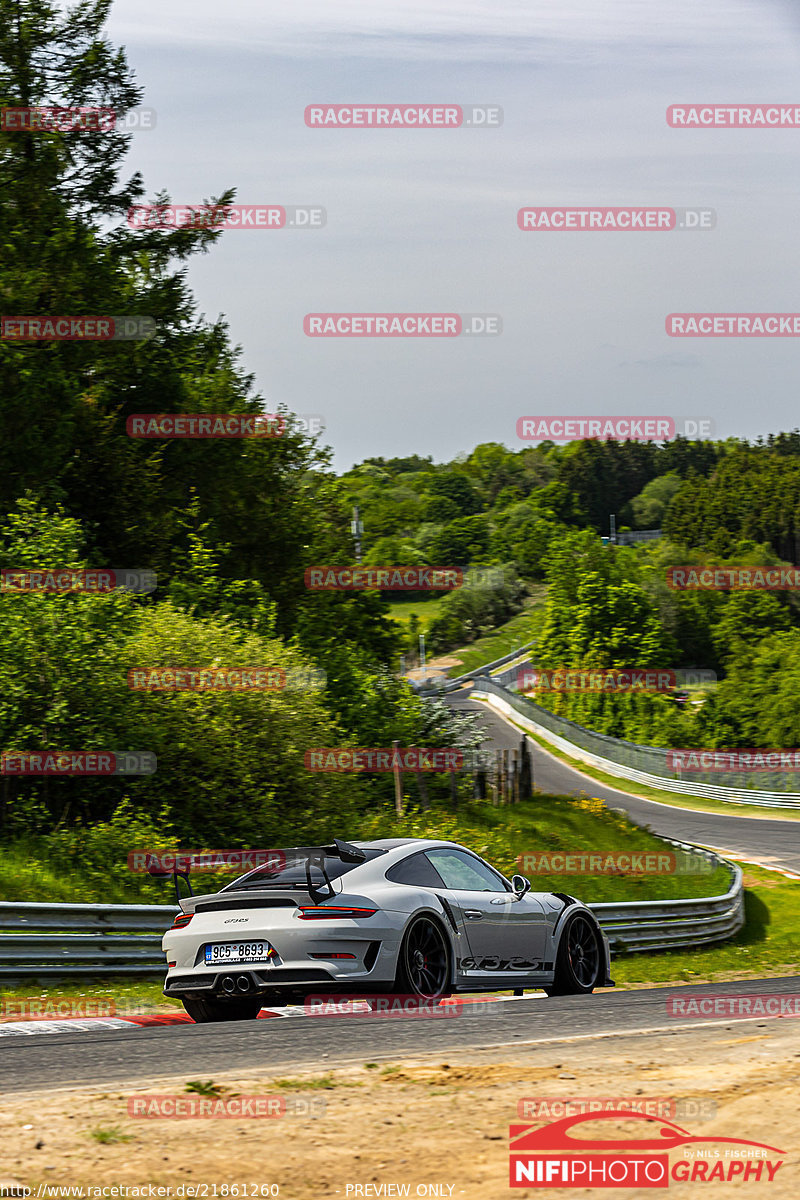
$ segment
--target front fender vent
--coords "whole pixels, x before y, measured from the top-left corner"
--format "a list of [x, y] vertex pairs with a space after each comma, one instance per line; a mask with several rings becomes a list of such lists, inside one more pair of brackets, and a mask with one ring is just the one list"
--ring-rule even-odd
[[456, 935], [459, 935], [459, 931], [452, 908], [446, 898], [438, 894], [436, 894], [439, 901], [444, 911], [450, 925]]

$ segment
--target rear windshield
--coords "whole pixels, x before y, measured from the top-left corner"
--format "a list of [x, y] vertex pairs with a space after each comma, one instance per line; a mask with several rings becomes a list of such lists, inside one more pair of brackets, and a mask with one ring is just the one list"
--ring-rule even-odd
[[[224, 891], [248, 888], [307, 888], [309, 880], [313, 886], [325, 885], [325, 876], [319, 865], [320, 855], [328, 878], [331, 882], [363, 864], [342, 861], [342, 859], [319, 848], [294, 848], [270, 852], [272, 857], [270, 863], [259, 867], [235, 880], [225, 887]], [[384, 849], [364, 848], [365, 862], [387, 853]], [[310, 877], [308, 869], [309, 859], [317, 860], [310, 866]]]

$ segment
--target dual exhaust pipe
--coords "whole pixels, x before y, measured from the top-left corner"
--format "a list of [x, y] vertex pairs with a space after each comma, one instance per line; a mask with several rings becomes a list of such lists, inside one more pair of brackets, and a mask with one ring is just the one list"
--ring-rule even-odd
[[222, 979], [221, 986], [223, 991], [229, 995], [236, 993], [244, 994], [250, 992], [252, 986], [250, 977], [246, 975], [239, 975], [238, 977], [226, 976]]

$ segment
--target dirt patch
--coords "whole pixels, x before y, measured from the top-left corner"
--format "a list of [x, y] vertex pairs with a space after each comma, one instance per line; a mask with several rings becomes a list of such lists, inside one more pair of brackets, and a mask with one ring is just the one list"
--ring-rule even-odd
[[[768, 1200], [793, 1200], [800, 1192], [800, 1020], [742, 1021], [640, 1037], [580, 1039], [542, 1045], [437, 1054], [435, 1063], [421, 1058], [333, 1067], [324, 1072], [293, 1070], [281, 1093], [288, 1110], [281, 1119], [138, 1119], [129, 1115], [128, 1101], [155, 1093], [181, 1095], [192, 1070], [179, 1079], [153, 1079], [119, 1087], [58, 1089], [6, 1096], [0, 1108], [0, 1184], [145, 1188], [151, 1185], [172, 1188], [165, 1196], [206, 1195], [264, 1195], [274, 1183], [282, 1200], [364, 1200], [369, 1196], [445, 1197], [449, 1200], [509, 1200], [509, 1196], [541, 1194], [539, 1190], [509, 1189], [509, 1124], [543, 1125], [558, 1117], [532, 1117], [530, 1105], [549, 1097], [562, 1101], [587, 1099], [618, 1104], [619, 1099], [672, 1105], [668, 1119], [725, 1153], [713, 1138], [737, 1138], [766, 1143], [785, 1152], [774, 1182], [705, 1183], [703, 1197], [751, 1194], [757, 1186]], [[214, 1079], [226, 1094], [275, 1096], [276, 1077], [263, 1069]], [[697, 1183], [670, 1181], [670, 1196], [697, 1196]], [[609, 1190], [576, 1188], [555, 1195], [577, 1194], [608, 1200]], [[642, 1122], [633, 1118], [616, 1125], [614, 1132], [635, 1135]], [[587, 1132], [609, 1137], [609, 1121], [593, 1120]], [[102, 1193], [83, 1190], [87, 1200]]]
[[445, 674], [449, 668], [463, 665], [463, 660], [457, 657], [450, 655], [444, 655], [431, 659], [427, 660], [425, 673], [424, 675], [421, 667], [413, 668], [406, 672], [406, 677], [418, 681], [426, 677], [428, 677]]
[[423, 1084], [429, 1086], [472, 1086], [487, 1087], [502, 1083], [517, 1082], [527, 1084], [534, 1080], [553, 1078], [552, 1068], [533, 1068], [501, 1064], [497, 1065], [483, 1066], [443, 1063], [436, 1067], [411, 1067], [389, 1068], [380, 1076], [385, 1083]]

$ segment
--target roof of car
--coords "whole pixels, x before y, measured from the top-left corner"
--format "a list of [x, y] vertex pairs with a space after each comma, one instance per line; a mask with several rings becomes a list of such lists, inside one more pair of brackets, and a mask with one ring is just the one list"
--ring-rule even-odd
[[432, 839], [408, 838], [388, 838], [369, 841], [356, 841], [351, 843], [361, 848], [394, 849], [407, 845], [424, 844], [428, 843]]

